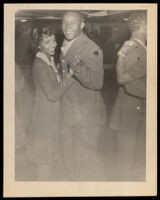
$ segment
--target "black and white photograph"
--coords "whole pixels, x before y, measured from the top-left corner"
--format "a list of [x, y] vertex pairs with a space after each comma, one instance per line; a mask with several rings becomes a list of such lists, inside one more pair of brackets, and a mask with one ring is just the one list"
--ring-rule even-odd
[[[151, 17], [156, 21], [156, 4], [131, 6], [104, 4], [91, 5], [80, 4], [76, 6], [53, 4], [47, 5], [25, 4], [26, 6], [15, 4], [10, 30], [13, 34], [8, 34], [10, 38], [6, 43], [7, 55], [12, 51], [12, 66], [5, 65], [12, 71], [8, 77], [13, 76], [13, 89], [11, 93], [14, 98], [11, 104], [13, 112], [13, 131], [8, 134], [7, 138], [11, 135], [13, 139], [10, 149], [10, 156], [6, 154], [9, 161], [5, 162], [6, 177], [12, 174], [13, 181], [17, 184], [43, 184], [76, 183], [80, 184], [87, 183], [101, 183], [122, 184], [129, 183], [145, 184], [151, 177], [152, 193], [156, 194], [156, 92], [156, 37], [156, 27], [154, 32], [149, 28], [152, 22]], [[153, 53], [152, 60], [153, 65], [148, 66], [151, 62], [148, 58], [148, 51]], [[155, 38], [152, 51], [149, 38], [152, 31], [152, 42]], [[9, 152], [8, 140], [6, 139], [6, 152]], [[152, 158], [147, 160], [147, 152]], [[148, 81], [149, 76], [153, 81]], [[153, 115], [148, 116], [148, 111]], [[152, 14], [149, 8], [153, 8]], [[147, 91], [151, 88], [151, 93]]]

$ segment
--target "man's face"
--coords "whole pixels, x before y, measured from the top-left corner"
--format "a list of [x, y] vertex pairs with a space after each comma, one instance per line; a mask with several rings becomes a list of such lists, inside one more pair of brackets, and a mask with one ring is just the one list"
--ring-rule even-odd
[[77, 37], [81, 33], [84, 26], [84, 23], [83, 23], [81, 18], [78, 13], [70, 12], [69, 12], [65, 14], [62, 21], [62, 29], [66, 40], [70, 41], [71, 40], [72, 40]]

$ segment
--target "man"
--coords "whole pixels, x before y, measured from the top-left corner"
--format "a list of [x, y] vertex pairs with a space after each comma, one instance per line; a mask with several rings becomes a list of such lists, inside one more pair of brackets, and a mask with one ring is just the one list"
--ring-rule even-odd
[[63, 122], [62, 139], [63, 155], [66, 167], [70, 176], [71, 180], [94, 180], [99, 179], [103, 180], [104, 176], [99, 159], [97, 149], [101, 127], [106, 121], [106, 110], [100, 91], [103, 84], [103, 57], [101, 49], [82, 32], [85, 25], [84, 19], [80, 12], [71, 11], [73, 12], [66, 12], [63, 17], [62, 24], [62, 28], [65, 38], [62, 45], [61, 51], [60, 61], [63, 73], [64, 74], [71, 69], [73, 70], [75, 81], [71, 87], [64, 95], [62, 98], [62, 108]]
[[[145, 166], [145, 128], [146, 106], [146, 52], [147, 26], [147, 18], [145, 12], [136, 12], [131, 15], [127, 21], [128, 27], [131, 33], [131, 37], [130, 40], [125, 42], [122, 47], [118, 53], [117, 72], [117, 78], [119, 85], [119, 89], [116, 101], [113, 110], [110, 123], [110, 127], [118, 131], [118, 159], [120, 172], [124, 180], [130, 180], [136, 178], [144, 178]], [[136, 173], [138, 176], [138, 169], [139, 171], [139, 176], [134, 178], [134, 164], [137, 164], [135, 159], [137, 158], [136, 154], [136, 150], [138, 151], [138, 155], [141, 155], [141, 162], [143, 159], [143, 163], [138, 162], [139, 166], [141, 165], [143, 167], [136, 167]]]

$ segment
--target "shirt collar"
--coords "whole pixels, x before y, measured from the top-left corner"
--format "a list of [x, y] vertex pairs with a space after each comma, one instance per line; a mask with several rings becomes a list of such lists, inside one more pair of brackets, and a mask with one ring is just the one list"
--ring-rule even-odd
[[51, 65], [52, 66], [54, 62], [54, 59], [52, 55], [51, 60], [51, 62], [46, 55], [39, 51], [36, 55], [36, 57], [40, 58], [49, 65]]
[[54, 72], [55, 71], [58, 82], [60, 82], [60, 77], [58, 73], [58, 71], [55, 66], [54, 59], [53, 55], [51, 58], [51, 62], [46, 55], [39, 51], [36, 55], [36, 57], [40, 58], [46, 63], [53, 68]]
[[69, 41], [65, 39], [64, 38], [63, 45], [61, 46], [65, 47], [70, 46], [77, 38], [77, 37], [73, 39], [74, 40]]
[[75, 41], [75, 39], [76, 41], [79, 36], [77, 36], [77, 37], [70, 41], [67, 41], [65, 38], [62, 45], [61, 50], [64, 56], [68, 50]]

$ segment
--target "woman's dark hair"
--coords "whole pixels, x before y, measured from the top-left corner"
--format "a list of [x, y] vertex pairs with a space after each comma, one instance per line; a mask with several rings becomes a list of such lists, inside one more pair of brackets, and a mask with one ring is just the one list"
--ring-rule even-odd
[[37, 30], [34, 35], [33, 38], [35, 42], [36, 47], [38, 47], [41, 42], [43, 39], [44, 38], [51, 37], [49, 36], [55, 35], [55, 29], [51, 26], [46, 26], [44, 27], [36, 28]]

